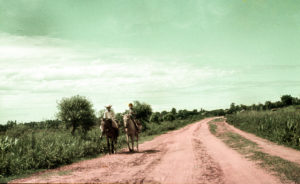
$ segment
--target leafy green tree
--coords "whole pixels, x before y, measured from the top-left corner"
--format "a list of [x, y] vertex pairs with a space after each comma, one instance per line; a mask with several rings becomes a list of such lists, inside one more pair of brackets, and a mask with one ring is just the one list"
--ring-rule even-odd
[[171, 111], [172, 114], [175, 115], [176, 115], [177, 111], [176, 108], [172, 108]]
[[296, 97], [294, 97], [293, 100], [293, 105], [300, 105], [300, 99]]
[[168, 113], [163, 116], [163, 120], [166, 121], [171, 121], [175, 120], [175, 118], [174, 114], [170, 112], [171, 113]]
[[284, 106], [284, 104], [280, 101], [275, 102], [273, 104], [275, 109], [276, 108], [280, 108]]
[[248, 107], [245, 105], [241, 104], [241, 106], [240, 104], [241, 110], [248, 110]]
[[284, 106], [288, 106], [293, 104], [293, 97], [290, 95], [283, 95], [281, 98], [281, 102], [282, 102]]
[[189, 112], [185, 109], [183, 110], [179, 110], [177, 114], [177, 118], [181, 119], [185, 119], [189, 116]]
[[92, 103], [82, 96], [77, 95], [69, 98], [63, 98], [58, 104], [59, 114], [58, 112], [57, 117], [63, 122], [64, 122], [67, 128], [72, 127], [72, 135], [74, 135], [75, 130], [80, 127], [86, 132], [88, 130], [94, 125], [96, 120], [96, 116], [95, 116]]
[[221, 116], [225, 115], [225, 111], [222, 109], [215, 109], [217, 110], [213, 110], [208, 113], [212, 115], [215, 116]]
[[198, 110], [197, 109], [193, 109], [192, 114], [194, 115], [198, 114]]
[[258, 110], [258, 108], [256, 104], [252, 104], [251, 106], [251, 110]]
[[15, 121], [8, 121], [6, 125], [8, 129], [15, 127], [17, 124], [17, 122]]
[[155, 112], [154, 114], [153, 112], [150, 118], [151, 123], [152, 122], [159, 123], [161, 120], [161, 116], [159, 112]]
[[268, 110], [273, 108], [273, 105], [271, 101], [266, 101], [265, 104], [265, 108]]
[[162, 117], [168, 113], [168, 112], [164, 110], [165, 111], [163, 111], [160, 113], [161, 117]]
[[228, 114], [229, 112], [230, 114], [236, 112], [237, 110], [237, 105], [236, 107], [235, 103], [231, 103], [229, 110]]
[[143, 102], [144, 103], [142, 103], [138, 101], [134, 101], [133, 105], [133, 109], [136, 114], [136, 118], [142, 121], [143, 121], [149, 122], [150, 117], [152, 113], [152, 109], [150, 105]]
[[258, 110], [264, 110], [264, 105], [260, 103], [258, 105]]
[[121, 113], [116, 113], [115, 118], [118, 122], [120, 126], [121, 127], [122, 127], [124, 123], [123, 122], [123, 114]]

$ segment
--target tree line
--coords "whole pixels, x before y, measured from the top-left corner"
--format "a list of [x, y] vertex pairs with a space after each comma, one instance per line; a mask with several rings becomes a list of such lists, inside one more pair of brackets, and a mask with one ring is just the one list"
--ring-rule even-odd
[[246, 110], [253, 110], [257, 111], [268, 110], [272, 110], [276, 111], [279, 108], [288, 107], [286, 106], [295, 105], [300, 105], [300, 99], [296, 97], [294, 97], [290, 95], [283, 95], [282, 97], [281, 95], [280, 101], [270, 102], [272, 101], [266, 101], [263, 105], [262, 103], [249, 105], [248, 106], [246, 105], [240, 104], [242, 105], [235, 105], [235, 103], [230, 104], [230, 108], [224, 111], [225, 114], [230, 114], [241, 111]]
[[[69, 129], [74, 136], [75, 131], [79, 131], [85, 134], [89, 130], [95, 126], [99, 124], [100, 120], [103, 116], [104, 110], [100, 110], [97, 116], [95, 111], [93, 105], [86, 97], [78, 95], [67, 98], [63, 98], [57, 103], [58, 112], [56, 115], [57, 119], [37, 122], [19, 123], [16, 121], [9, 121], [4, 125], [0, 125], [0, 132], [4, 132], [10, 129], [17, 127], [21, 127], [24, 129], [57, 129], [64, 128]], [[136, 114], [136, 118], [140, 120], [143, 125], [144, 129], [147, 129], [147, 123], [152, 122], [156, 123], [160, 123], [166, 121], [183, 120], [195, 116], [200, 115], [204, 110], [199, 111], [195, 109], [191, 111], [185, 109], [177, 111], [174, 107], [169, 111], [153, 112], [151, 105], [144, 102], [134, 101], [133, 104], [133, 108]], [[122, 128], [123, 125], [123, 115], [129, 112], [127, 110], [124, 112], [115, 114], [115, 118], [119, 123]], [[15, 132], [21, 132], [20, 130]]]
[[[104, 110], [101, 110], [98, 116], [96, 114], [92, 104], [86, 97], [77, 95], [75, 96], [61, 99], [57, 106], [59, 112], [56, 115], [57, 119], [38, 122], [18, 123], [15, 121], [9, 121], [4, 125], [0, 125], [0, 132], [4, 132], [7, 130], [17, 126], [17, 125], [32, 129], [44, 129], [51, 128], [56, 129], [66, 127], [64, 128], [70, 129], [72, 134], [79, 130], [85, 133], [93, 127], [99, 124], [99, 120], [103, 115]], [[169, 111], [153, 112], [151, 105], [144, 102], [134, 101], [134, 109], [136, 113], [136, 117], [142, 122], [144, 128], [147, 128], [147, 122], [161, 123], [166, 121], [183, 120], [195, 116], [199, 116], [199, 115], [208, 117], [213, 116], [221, 116], [247, 110], [253, 110], [257, 111], [266, 110], [276, 110], [276, 109], [292, 105], [300, 105], [300, 99], [296, 97], [292, 97], [291, 95], [282, 95], [279, 101], [274, 101], [276, 102], [266, 101], [263, 105], [262, 103], [250, 105], [242, 105], [244, 104], [237, 105], [233, 102], [228, 109], [217, 109], [208, 111], [203, 109], [185, 110], [187, 109], [179, 110], [173, 108]], [[115, 114], [116, 118], [119, 121], [121, 128], [123, 124], [123, 115], [127, 113], [127, 109], [125, 112]]]

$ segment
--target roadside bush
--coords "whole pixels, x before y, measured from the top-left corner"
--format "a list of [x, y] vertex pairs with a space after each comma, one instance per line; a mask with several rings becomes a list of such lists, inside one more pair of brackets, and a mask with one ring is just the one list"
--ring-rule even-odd
[[157, 123], [161, 122], [161, 116], [159, 112], [155, 112], [154, 114], [153, 112], [150, 118], [150, 121], [153, 122]]
[[171, 121], [175, 120], [175, 116], [171, 113], [167, 113], [167, 114], [163, 116], [163, 120], [166, 121]]
[[104, 141], [99, 139], [100, 131], [96, 129], [88, 132], [86, 139], [83, 139], [79, 136], [73, 136], [67, 132], [54, 131], [50, 132], [48, 131], [28, 132], [24, 135], [18, 138], [14, 138], [7, 136], [0, 137], [0, 172], [2, 176], [6, 176], [15, 175], [23, 173], [27, 170], [42, 169], [54, 168], [60, 165], [68, 164], [75, 160], [83, 157], [96, 155], [105, 152], [105, 147], [106, 145]]

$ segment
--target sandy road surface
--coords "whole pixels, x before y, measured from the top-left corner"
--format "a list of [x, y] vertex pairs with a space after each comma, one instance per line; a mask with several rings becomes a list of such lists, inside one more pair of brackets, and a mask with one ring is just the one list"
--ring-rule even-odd
[[122, 151], [114, 155], [107, 155], [94, 159], [80, 162], [43, 173], [37, 174], [28, 178], [12, 181], [15, 182], [25, 182], [34, 183], [45, 182], [52, 183], [65, 182], [69, 183], [73, 182], [80, 183], [92, 182], [103, 183], [199, 183], [231, 183], [247, 183], [256, 184], [260, 183], [269, 184], [273, 184], [280, 183], [278, 179], [272, 176], [265, 171], [259, 168], [253, 163], [245, 159], [235, 151], [231, 149], [209, 132], [207, 123], [212, 118], [208, 118], [196, 123], [187, 126], [181, 129], [164, 134], [140, 145], [140, 152], [131, 154]]

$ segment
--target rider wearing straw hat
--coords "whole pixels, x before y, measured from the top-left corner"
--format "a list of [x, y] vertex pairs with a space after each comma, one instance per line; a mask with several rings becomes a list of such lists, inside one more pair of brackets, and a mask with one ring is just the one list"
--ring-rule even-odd
[[127, 106], [129, 106], [129, 114], [131, 117], [135, 117], [135, 113], [133, 109], [133, 104], [131, 103]]
[[119, 127], [117, 122], [115, 121], [115, 117], [114, 113], [111, 109], [112, 105], [107, 105], [109, 106], [105, 106], [107, 111], [104, 113], [104, 118], [107, 119], [111, 119], [112, 121], [112, 125], [114, 128], [118, 128]]
[[130, 117], [131, 120], [133, 121], [136, 128], [139, 132], [141, 131], [140, 124], [136, 119], [136, 114], [133, 109], [133, 104], [131, 103], [129, 103], [128, 107], [129, 105], [129, 113], [128, 113]]

